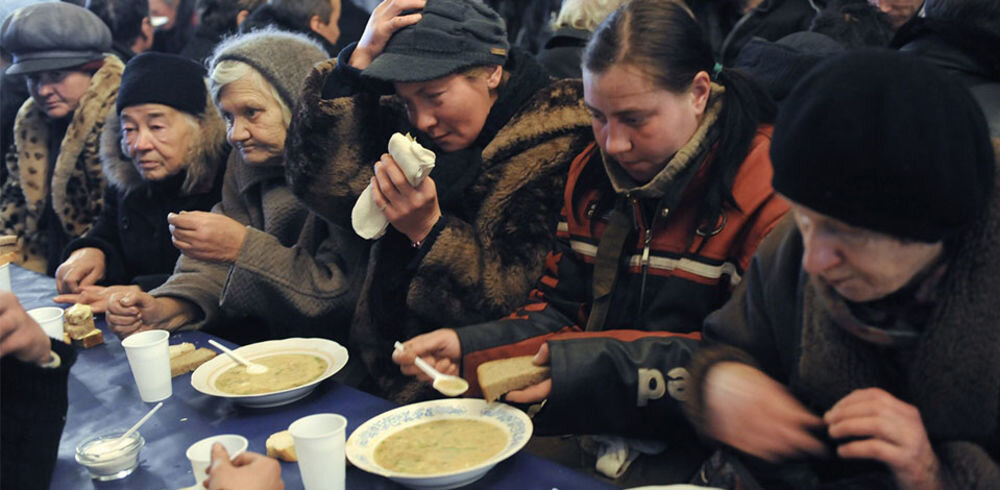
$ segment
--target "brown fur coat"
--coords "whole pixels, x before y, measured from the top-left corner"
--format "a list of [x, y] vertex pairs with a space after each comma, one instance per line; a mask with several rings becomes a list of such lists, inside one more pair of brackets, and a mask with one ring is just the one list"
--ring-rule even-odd
[[0, 233], [18, 236], [18, 248], [22, 254], [16, 262], [29, 269], [45, 274], [47, 266], [46, 231], [39, 228], [39, 220], [43, 215], [47, 199], [51, 198], [54, 211], [59, 219], [59, 224], [70, 237], [80, 237], [90, 229], [100, 214], [105, 181], [99, 156], [99, 140], [108, 114], [114, 112], [117, 94], [124, 65], [117, 57], [110, 55], [105, 58], [103, 66], [93, 75], [87, 92], [81, 99], [63, 139], [53, 172], [49, 176], [49, 124], [42, 110], [29, 98], [20, 109], [14, 124], [14, 143], [7, 155], [8, 178], [0, 192]]
[[[404, 305], [375, 304], [371, 293], [374, 268], [392, 252], [384, 239], [373, 245], [369, 270], [352, 325], [351, 338], [352, 354], [361, 355], [378, 384], [380, 393], [403, 403], [416, 397], [416, 385], [401, 377], [389, 358], [393, 342], [442, 326], [458, 326], [498, 318], [522, 303], [541, 273], [546, 253], [551, 249], [562, 201], [562, 193], [571, 160], [592, 140], [590, 118], [582, 105], [582, 87], [579, 81], [557, 81], [540, 90], [510, 118], [483, 150], [481, 170], [462, 200], [475, 217], [469, 221], [446, 213], [435, 241], [420, 251]], [[385, 150], [389, 134], [403, 129], [397, 121], [405, 121], [404, 109], [388, 96], [379, 100], [367, 93], [332, 99], [321, 98], [322, 88], [337, 61], [318, 64], [305, 83], [303, 99], [294, 116], [288, 144], [288, 176], [296, 195], [321, 216], [350, 229], [350, 210], [373, 175], [372, 165]], [[389, 308], [406, 316], [394, 322], [376, 322], [375, 312]]]

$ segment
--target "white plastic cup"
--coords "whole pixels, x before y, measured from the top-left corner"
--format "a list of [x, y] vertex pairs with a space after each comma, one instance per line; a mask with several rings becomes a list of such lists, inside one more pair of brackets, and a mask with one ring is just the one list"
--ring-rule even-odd
[[7, 262], [0, 265], [0, 291], [12, 291], [11, 281], [10, 274], [10, 264], [11, 263]]
[[329, 413], [321, 413], [300, 418], [289, 426], [289, 431], [293, 438], [303, 485], [306, 490], [345, 490], [345, 439], [347, 419], [341, 415]]
[[232, 434], [223, 434], [209, 437], [198, 441], [192, 444], [186, 451], [186, 455], [190, 462], [196, 483], [196, 487], [201, 488], [201, 483], [209, 477], [206, 471], [211, 461], [211, 456], [212, 446], [217, 442], [221, 443], [225, 448], [231, 459], [236, 457], [240, 453], [246, 451], [248, 444], [248, 440], [243, 436]]
[[63, 308], [57, 307], [40, 307], [27, 311], [28, 315], [37, 322], [49, 337], [62, 341], [63, 340], [64, 326], [63, 327], [64, 312]]
[[155, 402], [163, 400], [172, 395], [172, 386], [168, 344], [169, 332], [162, 330], [150, 330], [134, 334], [124, 339], [121, 343], [125, 350], [128, 361], [139, 391], [142, 402]]

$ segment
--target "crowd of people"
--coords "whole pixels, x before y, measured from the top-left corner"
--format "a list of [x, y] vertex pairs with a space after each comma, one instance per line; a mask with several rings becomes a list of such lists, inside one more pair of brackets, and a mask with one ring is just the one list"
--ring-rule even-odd
[[[551, 368], [550, 378], [503, 397], [532, 414], [536, 434], [561, 436], [542, 455], [588, 450], [585, 464], [622, 485], [691, 482], [720, 488], [987, 489], [1000, 485], [1000, 366], [993, 294], [997, 163], [1000, 158], [1000, 5], [992, 0], [571, 0], [525, 3], [469, 0], [308, 0], [91, 0], [33, 3], [10, 12], [0, 27], [4, 65], [0, 234], [16, 236], [17, 265], [55, 277], [61, 303], [88, 303], [120, 338], [148, 329], [203, 329], [238, 343], [292, 337], [326, 337], [347, 346], [353, 356], [334, 379], [401, 404], [439, 397], [413, 363], [417, 357], [475, 384], [477, 365], [524, 354]], [[28, 435], [11, 429], [43, 402], [46, 416], [62, 419], [72, 348], [48, 340], [12, 295], [0, 292], [0, 354], [3, 364], [2, 486], [45, 489], [47, 482], [19, 478], [52, 468], [59, 434], [33, 451], [13, 451]], [[232, 461], [217, 447], [208, 488], [281, 488], [280, 465], [250, 452]], [[433, 171], [416, 182], [386, 149], [397, 132], [434, 153]], [[358, 199], [365, 199], [389, 226], [377, 239], [358, 234]]]

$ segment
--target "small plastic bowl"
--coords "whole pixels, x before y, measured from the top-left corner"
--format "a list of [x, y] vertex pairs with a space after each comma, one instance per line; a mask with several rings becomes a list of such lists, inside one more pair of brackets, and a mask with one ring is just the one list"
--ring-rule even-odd
[[77, 445], [75, 458], [79, 464], [86, 466], [92, 478], [101, 481], [106, 481], [124, 478], [133, 472], [138, 465], [138, 456], [145, 442], [138, 431], [132, 433], [124, 443], [118, 448], [112, 448], [111, 454], [105, 453], [94, 453], [92, 448], [102, 442], [116, 439], [125, 433], [125, 429], [117, 429], [103, 432], [84, 440]]

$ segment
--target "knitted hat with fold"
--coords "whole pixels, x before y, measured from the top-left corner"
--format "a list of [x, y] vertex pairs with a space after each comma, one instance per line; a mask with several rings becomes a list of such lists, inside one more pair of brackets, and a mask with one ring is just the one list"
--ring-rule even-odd
[[887, 50], [862, 50], [835, 57], [816, 66], [798, 83], [784, 103], [776, 124], [770, 150], [774, 170], [772, 187], [792, 201], [843, 222], [900, 238], [924, 242], [936, 242], [961, 232], [981, 215], [987, 204], [993, 184], [995, 158], [985, 119], [969, 90], [920, 58]]
[[315, 64], [328, 58], [327, 54], [319, 44], [305, 35], [268, 28], [234, 36], [226, 39], [218, 45], [209, 61], [209, 74], [223, 60], [234, 60], [248, 64], [261, 74], [277, 91], [289, 108], [293, 107], [299, 98], [303, 82]]

